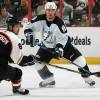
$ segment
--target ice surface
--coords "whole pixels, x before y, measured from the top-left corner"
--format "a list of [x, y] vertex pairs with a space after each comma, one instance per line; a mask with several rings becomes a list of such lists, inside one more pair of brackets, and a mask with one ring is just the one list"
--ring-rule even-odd
[[[30, 94], [25, 96], [19, 95], [13, 95], [12, 91], [12, 87], [10, 82], [4, 81], [3, 80], [0, 84], [0, 100], [32, 100], [100, 100], [100, 78], [94, 77], [96, 76], [92, 76], [90, 77], [96, 81], [96, 83], [95, 87], [89, 87], [86, 83], [85, 85], [84, 81], [79, 74], [78, 74], [64, 70], [59, 69], [55, 68], [49, 66], [49, 69], [53, 72], [55, 76], [56, 84], [55, 88], [39, 88], [38, 83], [42, 80], [39, 76], [35, 69], [36, 66], [34, 65], [32, 66], [30, 66], [22, 68], [20, 67], [21, 68], [23, 72], [22, 83], [22, 87], [30, 90]], [[91, 71], [100, 71], [100, 65], [89, 65]], [[59, 66], [71, 68], [77, 70], [77, 67], [73, 65], [59, 65]]]

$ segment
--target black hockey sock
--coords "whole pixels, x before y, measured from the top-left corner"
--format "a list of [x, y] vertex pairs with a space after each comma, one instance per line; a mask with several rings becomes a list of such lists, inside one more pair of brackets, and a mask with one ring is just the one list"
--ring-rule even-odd
[[15, 80], [10, 82], [12, 82], [12, 83], [13, 88], [17, 88], [15, 89], [20, 88], [21, 84], [21, 80]]
[[29, 90], [21, 88], [21, 80], [14, 80], [16, 81], [11, 81], [12, 83], [13, 93], [18, 94], [20, 94], [25, 95], [29, 93]]
[[53, 74], [53, 73], [50, 72], [46, 65], [40, 70], [38, 70], [38, 72], [42, 79], [46, 79], [54, 75]]
[[89, 77], [91, 75], [87, 73], [91, 71], [89, 69], [86, 63], [85, 68], [84, 66], [82, 70], [82, 68], [78, 68], [79, 72], [80, 72], [82, 77]]

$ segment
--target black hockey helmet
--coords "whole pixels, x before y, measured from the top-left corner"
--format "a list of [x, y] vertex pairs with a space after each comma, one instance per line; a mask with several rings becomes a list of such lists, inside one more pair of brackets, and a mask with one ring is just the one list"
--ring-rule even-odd
[[18, 18], [12, 17], [8, 17], [6, 21], [7, 25], [16, 25], [21, 23], [16, 19]]

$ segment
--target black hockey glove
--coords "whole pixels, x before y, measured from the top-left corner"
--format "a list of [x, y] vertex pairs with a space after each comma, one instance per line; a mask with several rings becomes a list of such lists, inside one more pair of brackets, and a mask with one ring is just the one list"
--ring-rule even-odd
[[22, 61], [18, 64], [21, 66], [28, 66], [36, 64], [35, 63], [35, 56], [34, 55], [31, 55], [27, 56], [23, 56]]
[[55, 58], [59, 58], [58, 59], [63, 57], [63, 46], [61, 44], [57, 44], [59, 45], [56, 45], [55, 50]]
[[29, 55], [28, 57], [28, 61], [27, 65], [30, 65], [28, 66], [33, 65], [35, 64], [35, 56], [33, 55]]
[[24, 34], [26, 38], [26, 44], [31, 46], [32, 48], [34, 45], [34, 38], [32, 29], [25, 29], [24, 32]]

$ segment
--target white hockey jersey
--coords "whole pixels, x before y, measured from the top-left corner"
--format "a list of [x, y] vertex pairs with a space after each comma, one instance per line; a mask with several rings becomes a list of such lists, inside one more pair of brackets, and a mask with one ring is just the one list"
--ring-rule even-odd
[[31, 25], [33, 32], [35, 36], [35, 39], [38, 39], [41, 44], [41, 42], [48, 48], [55, 48], [56, 44], [60, 43], [61, 45], [62, 43], [63, 47], [65, 46], [68, 40], [68, 37], [66, 33], [67, 33], [67, 30], [63, 22], [60, 18], [56, 16], [54, 20], [51, 22], [47, 21], [46, 16], [44, 13], [43, 15], [39, 15], [33, 19], [31, 21], [32, 25]]
[[[6, 40], [10, 43], [9, 53], [10, 52], [9, 54], [11, 54], [7, 56], [10, 56], [11, 60], [12, 59], [14, 63], [19, 64], [23, 57], [22, 48], [21, 41], [14, 33], [7, 31], [3, 31], [5, 32], [0, 32], [0, 37], [5, 38], [3, 40], [7, 39]], [[6, 42], [5, 41], [5, 43], [6, 43]]]

